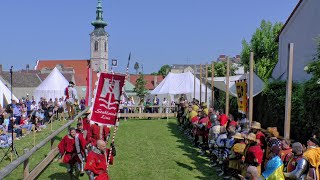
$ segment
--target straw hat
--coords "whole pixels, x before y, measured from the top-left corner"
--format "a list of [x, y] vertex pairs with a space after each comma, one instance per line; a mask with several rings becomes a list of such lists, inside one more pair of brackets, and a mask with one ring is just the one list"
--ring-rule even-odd
[[277, 127], [268, 127], [267, 130], [271, 135], [275, 137], [279, 137], [279, 132], [277, 131]]
[[197, 105], [193, 105], [192, 108], [194, 111], [198, 112], [199, 108]]
[[244, 139], [241, 134], [242, 133], [238, 133], [238, 132], [233, 136], [231, 136], [235, 139], [242, 139], [240, 140]]
[[261, 129], [261, 124], [259, 122], [253, 121], [251, 127], [253, 129]]
[[90, 114], [91, 113], [91, 109], [87, 110], [85, 114]]
[[247, 139], [252, 141], [256, 141], [256, 135], [253, 133], [249, 133], [246, 138]]

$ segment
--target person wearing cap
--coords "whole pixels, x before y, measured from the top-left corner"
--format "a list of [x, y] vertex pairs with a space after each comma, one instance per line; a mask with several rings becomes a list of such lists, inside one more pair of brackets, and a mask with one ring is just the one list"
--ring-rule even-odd
[[320, 143], [315, 137], [311, 137], [307, 142], [307, 150], [304, 152], [303, 157], [309, 164], [309, 168], [306, 179], [310, 179], [319, 180], [320, 178], [320, 150], [319, 145], [320, 147]]
[[309, 166], [307, 161], [303, 157], [303, 146], [301, 143], [297, 142], [296, 142], [292, 144], [292, 151], [294, 155], [293, 156], [290, 160], [287, 165], [286, 172], [285, 170], [284, 176], [288, 179], [305, 179], [308, 167]]
[[13, 133], [12, 132], [16, 133], [16, 137], [15, 140], [20, 140], [20, 137], [22, 137], [22, 132], [21, 128], [17, 128], [17, 125], [15, 123], [16, 119], [15, 117], [11, 117], [10, 116], [9, 121], [7, 128], [7, 132], [9, 133]]
[[205, 114], [208, 115], [209, 113], [208, 106], [207, 108], [207, 103], [203, 102], [201, 105], [201, 107]]
[[[244, 156], [242, 159], [242, 160], [244, 159], [245, 168], [251, 165], [257, 167], [260, 176], [261, 172], [261, 165], [263, 158], [263, 152], [260, 145], [257, 144], [257, 141], [256, 136], [254, 133], [249, 133], [246, 137], [246, 141], [247, 139], [248, 143], [245, 150]], [[243, 174], [244, 175], [245, 175], [244, 171]]]
[[67, 86], [65, 90], [66, 102], [69, 118], [72, 119], [74, 118], [74, 112], [75, 114], [74, 105], [77, 98], [78, 100], [77, 92], [75, 88], [74, 87], [74, 83], [71, 81], [70, 80], [68, 87]]
[[261, 130], [261, 124], [259, 122], [253, 121], [251, 127], [253, 133], [256, 134], [257, 143], [261, 146], [262, 150], [263, 149], [267, 148], [265, 147], [266, 145], [265, 136]]
[[232, 136], [234, 140], [234, 143], [232, 147], [230, 152], [229, 159], [228, 170], [227, 175], [236, 178], [239, 176], [237, 175], [241, 173], [241, 171], [240, 163], [242, 156], [243, 156], [246, 145], [244, 141], [244, 139], [241, 134], [237, 132]]

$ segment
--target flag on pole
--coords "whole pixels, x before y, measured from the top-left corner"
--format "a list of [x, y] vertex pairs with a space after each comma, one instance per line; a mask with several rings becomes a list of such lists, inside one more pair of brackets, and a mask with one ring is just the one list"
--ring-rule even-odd
[[131, 53], [130, 51], [128, 59], [127, 68], [129, 68], [129, 65], [131, 57]]
[[94, 103], [92, 107], [92, 113], [90, 118], [91, 120], [92, 121], [101, 125], [109, 125], [114, 126], [116, 123], [118, 109], [120, 100], [120, 96], [121, 96], [124, 83], [125, 77], [124, 75], [119, 75], [104, 73], [100, 73], [100, 77], [99, 78], [94, 100]]

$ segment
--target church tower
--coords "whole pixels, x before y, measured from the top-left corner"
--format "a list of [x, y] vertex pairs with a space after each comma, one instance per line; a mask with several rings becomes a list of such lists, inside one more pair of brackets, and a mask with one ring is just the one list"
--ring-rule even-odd
[[105, 30], [105, 26], [107, 26], [107, 24], [103, 19], [103, 15], [102, 4], [101, 0], [98, 0], [98, 3], [96, 13], [96, 20], [91, 23], [94, 27], [93, 31], [90, 35], [91, 56], [91, 66], [93, 71], [98, 72], [107, 72], [108, 70], [108, 34]]

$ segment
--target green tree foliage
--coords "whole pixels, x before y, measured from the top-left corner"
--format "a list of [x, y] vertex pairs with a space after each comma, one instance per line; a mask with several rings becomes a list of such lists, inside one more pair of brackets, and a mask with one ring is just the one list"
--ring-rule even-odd
[[158, 73], [156, 72], [152, 72], [151, 75], [158, 75]]
[[134, 92], [136, 92], [137, 96], [141, 98], [144, 98], [145, 96], [148, 92], [148, 91], [145, 87], [145, 86], [147, 82], [144, 78], [144, 76], [142, 73], [138, 76], [140, 77], [136, 80], [136, 86], [135, 84]]
[[138, 62], [137, 61], [134, 65], [134, 69], [136, 70], [136, 74], [138, 74], [138, 71], [140, 67]]
[[170, 65], [166, 64], [167, 65], [163, 65], [160, 69], [157, 74], [160, 75], [164, 76], [163, 77], [167, 76], [167, 75], [171, 70], [171, 69]]
[[305, 71], [312, 74], [314, 79], [319, 80], [320, 78], [320, 36], [316, 38], [317, 49], [317, 53], [315, 55], [313, 59], [313, 63], [312, 61], [308, 66], [305, 67]]
[[256, 72], [259, 77], [266, 82], [271, 76], [273, 70], [278, 61], [278, 43], [276, 42], [276, 38], [283, 25], [282, 23], [275, 23], [274, 25], [269, 21], [262, 20], [260, 27], [256, 29], [255, 33], [252, 36], [250, 43], [243, 39], [242, 44], [241, 60], [246, 70], [248, 70], [250, 58], [250, 51], [254, 51], [254, 56], [255, 66]]
[[[226, 62], [214, 62], [214, 76], [217, 77], [224, 77], [226, 76], [227, 64]], [[237, 66], [236, 68], [230, 61], [230, 75], [235, 75], [235, 71], [237, 70]], [[208, 77], [211, 77], [212, 72], [211, 68], [211, 64], [209, 64], [208, 67]]]

